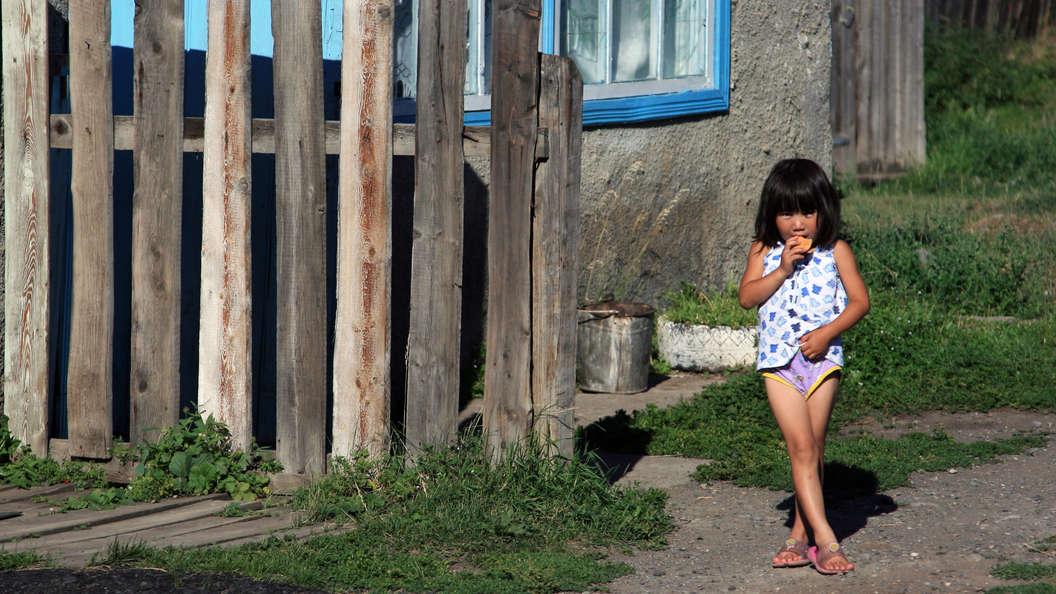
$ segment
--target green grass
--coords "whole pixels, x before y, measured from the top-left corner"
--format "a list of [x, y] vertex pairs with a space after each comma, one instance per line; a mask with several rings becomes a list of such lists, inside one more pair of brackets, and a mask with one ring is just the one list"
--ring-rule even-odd
[[683, 280], [680, 290], [667, 293], [663, 296], [668, 302], [668, 307], [658, 316], [664, 320], [691, 325], [726, 326], [736, 329], [744, 327], [754, 327], [757, 323], [756, 309], [746, 310], [738, 303], [738, 285], [731, 280], [722, 291], [707, 293], [698, 290], [696, 286]]
[[661, 548], [673, 525], [664, 511], [667, 495], [664, 491], [612, 487], [596, 468], [582, 460], [549, 459], [530, 444], [512, 451], [502, 463], [490, 464], [481, 438], [469, 435], [453, 447], [423, 450], [412, 463], [396, 456], [376, 463], [361, 457], [336, 460], [333, 472], [296, 495], [294, 503], [315, 521], [355, 522], [355, 530], [341, 535], [326, 535], [303, 541], [276, 538], [235, 549], [187, 550], [115, 545], [93, 563], [132, 563], [188, 572], [238, 572], [257, 579], [276, 579], [304, 586], [335, 590], [479, 592], [534, 592], [581, 591], [634, 571], [628, 565], [606, 562], [602, 553], [608, 546]]
[[26, 552], [12, 552], [0, 550], [0, 571], [5, 571], [30, 568], [51, 566], [53, 563], [50, 557], [44, 556], [32, 551]]
[[1056, 577], [1056, 565], [1045, 565], [1034, 563], [1010, 563], [996, 568], [991, 571], [991, 575], [1004, 579], [1029, 580], [1036, 581]]

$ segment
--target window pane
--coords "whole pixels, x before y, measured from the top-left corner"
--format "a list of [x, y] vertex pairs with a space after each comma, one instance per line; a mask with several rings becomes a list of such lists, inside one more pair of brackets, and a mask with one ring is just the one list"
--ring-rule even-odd
[[417, 28], [418, 0], [395, 0], [395, 66], [394, 81], [396, 98], [412, 98], [416, 96], [417, 48]]
[[684, 76], [701, 76], [706, 74], [706, 0], [664, 0], [664, 62], [663, 75], [665, 79]]
[[585, 83], [598, 83], [605, 82], [606, 49], [607, 37], [604, 31], [607, 20], [603, 0], [567, 0], [561, 3], [561, 21], [560, 54], [572, 58], [576, 63]]
[[613, 12], [613, 81], [622, 82], [655, 78], [655, 44], [652, 39], [651, 17], [652, 13], [652, 0], [612, 0]]

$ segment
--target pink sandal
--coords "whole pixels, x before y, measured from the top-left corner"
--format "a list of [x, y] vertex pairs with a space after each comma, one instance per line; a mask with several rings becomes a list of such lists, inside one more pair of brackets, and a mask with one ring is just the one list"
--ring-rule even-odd
[[771, 567], [778, 568], [785, 568], [806, 566], [811, 564], [809, 557], [809, 549], [808, 544], [790, 537], [784, 544], [778, 554], [786, 552], [791, 552], [800, 556], [801, 558], [778, 563], [773, 563]]
[[843, 552], [841, 545], [837, 542], [832, 542], [824, 548], [810, 547], [809, 552], [809, 557], [817, 572], [826, 575], [832, 575], [853, 571], [853, 568], [849, 570], [830, 570], [823, 568], [830, 560], [836, 557], [842, 557], [849, 562]]

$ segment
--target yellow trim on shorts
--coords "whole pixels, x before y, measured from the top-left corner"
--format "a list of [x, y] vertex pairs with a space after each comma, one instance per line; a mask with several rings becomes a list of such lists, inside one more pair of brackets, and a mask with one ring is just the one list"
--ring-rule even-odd
[[[828, 378], [833, 372], [842, 371], [842, 366], [835, 366], [828, 370], [821, 376], [815, 382], [804, 396], [804, 400], [808, 399], [824, 380]], [[778, 382], [798, 391], [798, 388], [775, 374], [767, 372], [764, 372], [760, 374], [765, 378], [769, 378], [778, 381]]]

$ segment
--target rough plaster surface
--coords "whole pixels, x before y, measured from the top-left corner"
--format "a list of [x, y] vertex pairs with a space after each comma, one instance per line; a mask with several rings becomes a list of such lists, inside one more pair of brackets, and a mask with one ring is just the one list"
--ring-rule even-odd
[[720, 288], [731, 276], [739, 280], [746, 259], [759, 193], [770, 168], [780, 159], [797, 156], [814, 159], [827, 171], [831, 171], [831, 138], [829, 112], [831, 52], [828, 0], [733, 0], [732, 8], [730, 112], [623, 127], [586, 128], [583, 135], [579, 299], [596, 299], [612, 292], [617, 299], [639, 300], [661, 308], [667, 304], [660, 296], [684, 279], [706, 289]]

